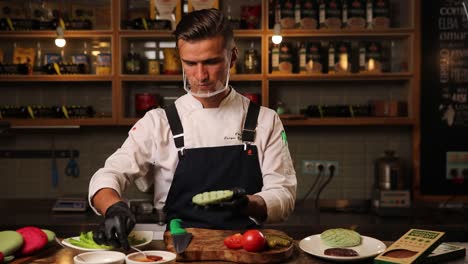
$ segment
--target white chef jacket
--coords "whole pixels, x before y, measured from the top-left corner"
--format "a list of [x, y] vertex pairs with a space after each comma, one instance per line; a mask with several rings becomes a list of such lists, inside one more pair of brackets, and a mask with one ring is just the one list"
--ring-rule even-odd
[[[164, 109], [155, 109], [147, 112], [130, 130], [128, 137], [120, 148], [107, 159], [103, 168], [99, 169], [92, 177], [89, 187], [89, 197], [90, 205], [97, 214], [100, 214], [92, 205], [91, 200], [95, 193], [102, 188], [113, 188], [120, 196], [133, 181], [141, 191], [147, 191], [154, 183], [154, 204], [156, 209], [163, 209], [178, 163], [178, 154]], [[261, 192], [255, 193], [264, 199], [267, 207], [267, 222], [285, 221], [294, 208], [297, 181], [295, 172], [286, 140], [282, 138], [283, 126], [279, 117], [274, 111], [268, 108], [261, 107], [259, 114], [254, 144], [257, 145], [259, 162], [263, 177], [263, 186]], [[185, 148], [213, 147], [242, 144], [241, 135], [249, 103], [249, 99], [241, 95], [232, 88], [230, 92], [223, 100], [218, 108], [203, 108], [202, 104], [189, 93], [174, 101], [183, 127]]]

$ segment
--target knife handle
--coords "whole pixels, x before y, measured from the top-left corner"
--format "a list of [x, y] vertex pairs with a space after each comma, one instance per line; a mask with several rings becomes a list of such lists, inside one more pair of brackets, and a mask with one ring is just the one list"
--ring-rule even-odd
[[181, 226], [182, 220], [177, 218], [175, 218], [170, 221], [170, 232], [172, 235], [183, 234], [188, 232]]

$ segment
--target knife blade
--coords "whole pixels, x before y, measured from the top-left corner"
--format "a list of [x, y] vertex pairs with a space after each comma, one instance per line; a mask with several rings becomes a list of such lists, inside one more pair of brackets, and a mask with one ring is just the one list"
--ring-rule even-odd
[[177, 218], [175, 218], [170, 221], [170, 231], [174, 246], [176, 253], [179, 254], [183, 253], [190, 243], [192, 238], [192, 234], [188, 232], [181, 226], [182, 220]]

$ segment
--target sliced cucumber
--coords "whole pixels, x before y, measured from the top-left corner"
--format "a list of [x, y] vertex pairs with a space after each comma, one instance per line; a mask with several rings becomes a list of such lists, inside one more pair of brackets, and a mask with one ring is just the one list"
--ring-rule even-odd
[[56, 235], [55, 232], [51, 231], [52, 230], [42, 229], [43, 232], [47, 235], [48, 241], [49, 243], [55, 240]]
[[24, 243], [24, 240], [21, 234], [15, 231], [11, 230], [6, 230], [4, 231], [0, 231], [0, 252], [1, 252], [6, 256], [14, 254], [17, 250], [21, 248]]
[[212, 191], [200, 193], [193, 196], [192, 201], [194, 204], [202, 206], [215, 204], [222, 203], [220, 202], [231, 200], [233, 196], [233, 191], [229, 190], [220, 190], [216, 191]]
[[320, 237], [323, 243], [328, 246], [335, 247], [351, 247], [356, 246], [361, 244], [361, 237], [359, 233], [353, 230], [341, 228], [334, 229], [329, 229], [321, 233]]

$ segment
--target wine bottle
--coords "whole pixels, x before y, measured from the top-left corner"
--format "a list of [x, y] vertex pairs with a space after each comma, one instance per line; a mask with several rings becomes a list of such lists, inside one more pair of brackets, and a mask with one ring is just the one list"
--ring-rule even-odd
[[127, 56], [127, 58], [125, 64], [125, 69], [126, 73], [131, 74], [139, 74], [141, 70], [141, 60], [139, 54], [138, 55], [135, 51], [134, 43], [131, 43], [130, 46], [130, 50]]

